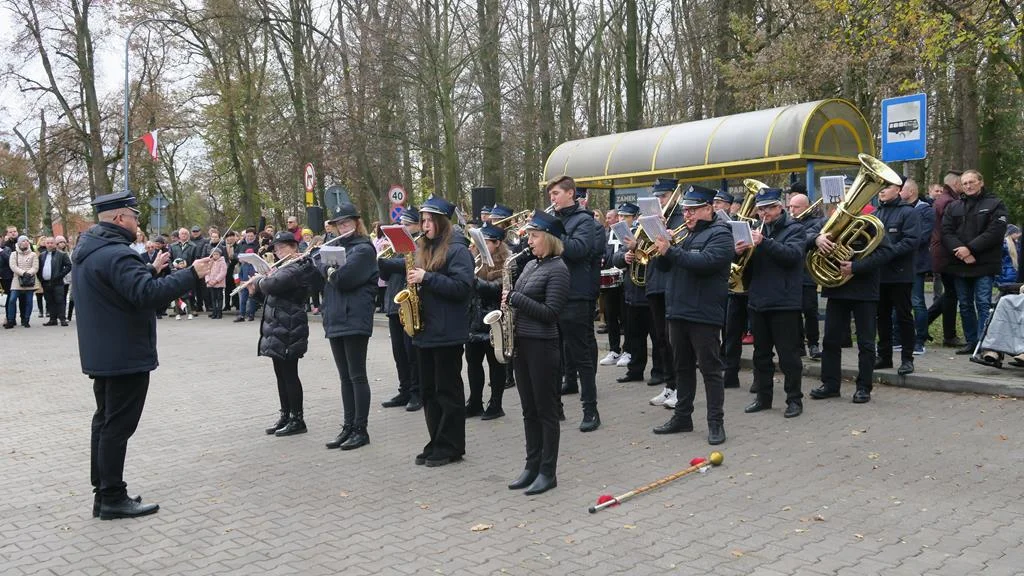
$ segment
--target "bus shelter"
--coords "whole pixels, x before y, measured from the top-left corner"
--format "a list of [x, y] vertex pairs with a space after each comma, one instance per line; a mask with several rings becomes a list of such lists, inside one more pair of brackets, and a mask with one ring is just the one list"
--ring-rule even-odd
[[691, 183], [705, 182], [728, 187], [728, 181], [780, 174], [805, 173], [808, 195], [815, 200], [815, 171], [859, 168], [858, 153], [875, 154], [874, 137], [862, 113], [850, 102], [840, 99], [828, 99], [678, 124], [568, 141], [556, 146], [546, 161], [543, 174], [545, 183], [563, 174], [572, 176], [580, 188], [609, 190], [610, 205], [622, 200], [635, 198], [633, 192], [644, 190], [661, 176]]

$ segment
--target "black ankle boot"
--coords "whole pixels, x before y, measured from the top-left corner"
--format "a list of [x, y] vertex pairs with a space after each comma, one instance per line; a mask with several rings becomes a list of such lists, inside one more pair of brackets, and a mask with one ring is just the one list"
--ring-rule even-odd
[[352, 432], [346, 440], [340, 446], [340, 450], [352, 450], [360, 447], [369, 444], [370, 440], [365, 426], [358, 426], [353, 428]]
[[290, 413], [290, 417], [287, 423], [280, 429], [274, 433], [276, 437], [281, 437], [305, 433], [307, 432], [307, 428], [304, 422], [302, 412]]
[[275, 424], [271, 427], [265, 429], [265, 433], [268, 435], [273, 435], [278, 430], [282, 428], [287, 424], [289, 419], [287, 411], [279, 411], [279, 418]]
[[500, 404], [493, 401], [488, 402], [487, 408], [483, 412], [481, 416], [481, 420], [491, 420], [506, 416]]
[[337, 437], [332, 441], [325, 444], [328, 449], [334, 449], [338, 448], [345, 443], [352, 434], [354, 429], [352, 425], [345, 424], [342, 428]]

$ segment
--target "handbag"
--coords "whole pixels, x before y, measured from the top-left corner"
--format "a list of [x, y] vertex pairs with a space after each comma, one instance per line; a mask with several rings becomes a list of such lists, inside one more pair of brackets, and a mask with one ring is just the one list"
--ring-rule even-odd
[[36, 282], [36, 278], [35, 274], [31, 273], [26, 273], [21, 275], [20, 280], [20, 284], [21, 288], [31, 288], [35, 287]]

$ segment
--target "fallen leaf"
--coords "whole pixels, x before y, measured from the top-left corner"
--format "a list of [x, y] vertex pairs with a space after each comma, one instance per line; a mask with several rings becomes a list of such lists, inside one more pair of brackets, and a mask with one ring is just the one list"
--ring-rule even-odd
[[738, 550], [735, 550], [731, 551], [732, 555], [736, 557], [741, 557], [745, 554], [742, 551]]
[[422, 504], [418, 507], [423, 510], [427, 510], [430, 509], [430, 505], [428, 504]]
[[867, 432], [867, 429], [856, 429], [851, 431], [851, 435], [857, 436], [863, 434]]
[[980, 420], [976, 422], [977, 427], [982, 428], [984, 427], [984, 423]]
[[862, 539], [865, 537], [861, 534], [854, 534], [854, 537], [858, 539]]
[[1008, 440], [1008, 436], [1004, 434], [1000, 434], [999, 437], [1000, 440], [1004, 441]]
[[786, 506], [782, 508], [782, 511], [790, 511], [792, 510], [791, 506]]
[[347, 492], [343, 491], [342, 490], [339, 494], [340, 497], [345, 498], [349, 497], [349, 495]]
[[797, 533], [804, 533], [808, 531], [807, 529], [796, 528], [795, 531]]
[[881, 456], [880, 455], [879, 453], [869, 453], [867, 456], [868, 459], [876, 460], [877, 459]]
[[575, 543], [575, 541], [571, 536], [567, 536], [564, 540], [566, 544], [571, 544]]
[[518, 523], [517, 528], [525, 528], [527, 524], [526, 522], [523, 522], [519, 524]]
[[479, 532], [489, 530], [494, 526], [491, 524], [478, 524], [471, 527], [471, 531], [475, 532]]
[[629, 529], [631, 530], [636, 528], [636, 526], [635, 525], [627, 524], [622, 527], [625, 529]]
[[814, 521], [824, 522], [825, 520], [825, 518], [821, 515], [815, 515], [813, 518]]

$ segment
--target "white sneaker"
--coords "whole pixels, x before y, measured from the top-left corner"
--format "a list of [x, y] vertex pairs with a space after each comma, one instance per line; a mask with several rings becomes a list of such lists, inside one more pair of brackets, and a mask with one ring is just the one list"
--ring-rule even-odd
[[676, 407], [678, 399], [677, 396], [676, 391], [671, 391], [670, 395], [663, 404], [664, 407], [668, 409], [673, 409]]
[[620, 355], [618, 359], [615, 363], [616, 366], [621, 367], [627, 367], [631, 361], [631, 356], [629, 352], [625, 352]]
[[662, 406], [668, 398], [674, 396], [674, 391], [670, 390], [664, 387], [660, 394], [650, 399], [649, 403], [654, 406]]
[[180, 321], [181, 320], [181, 316], [180, 314], [175, 316], [176, 320]]
[[614, 365], [620, 357], [621, 355], [611, 350], [599, 363], [600, 365], [607, 366]]
[[190, 320], [194, 318], [194, 316], [193, 314], [189, 314], [187, 317], [188, 320]]

